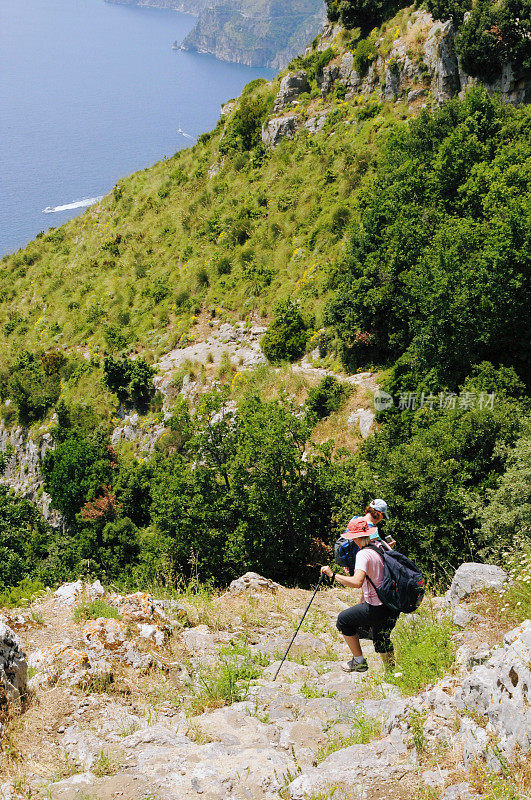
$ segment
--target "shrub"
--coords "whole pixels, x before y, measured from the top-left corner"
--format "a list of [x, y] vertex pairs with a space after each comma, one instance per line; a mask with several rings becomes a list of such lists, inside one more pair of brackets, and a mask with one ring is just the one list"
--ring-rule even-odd
[[140, 411], [146, 410], [155, 393], [153, 378], [155, 371], [143, 358], [131, 359], [124, 356], [117, 358], [111, 355], [104, 359], [104, 381], [107, 387], [117, 395], [119, 401], [123, 403], [129, 401]]
[[90, 619], [105, 618], [112, 618], [120, 620], [121, 616], [117, 609], [110, 605], [100, 598], [80, 603], [74, 610], [74, 621], [79, 624]]
[[289, 300], [276, 306], [273, 321], [269, 326], [260, 343], [262, 350], [268, 359], [274, 363], [284, 360], [295, 361], [303, 355], [307, 339], [307, 329], [298, 306]]
[[377, 56], [377, 48], [376, 44], [377, 36], [377, 32], [373, 32], [369, 37], [359, 41], [354, 51], [354, 65], [356, 70], [360, 76], [365, 76], [370, 64]]
[[382, 22], [391, 17], [400, 9], [410, 4], [406, 0], [327, 0], [328, 18], [332, 21], [339, 20], [346, 29], [360, 28], [362, 34], [366, 34], [375, 27], [380, 26]]
[[219, 144], [219, 153], [226, 154], [232, 150], [249, 151], [259, 143], [261, 135], [261, 128], [267, 112], [267, 103], [262, 97], [251, 98], [247, 96], [242, 96], [237, 109], [226, 124], [224, 134]]
[[531, 65], [531, 55], [529, 45], [531, 34], [531, 19], [529, 13], [529, 3], [524, 0], [506, 0], [500, 4], [494, 3], [490, 0], [479, 0], [473, 7], [468, 20], [462, 27], [456, 41], [458, 51], [461, 57], [463, 67], [466, 72], [483, 80], [492, 81], [500, 74], [504, 64], [513, 63], [517, 71], [530, 69]]
[[333, 412], [339, 409], [346, 395], [346, 391], [343, 385], [333, 376], [327, 375], [320, 381], [318, 385], [310, 389], [306, 403], [309, 413], [320, 419], [328, 416]]
[[[7, 383], [7, 393], [17, 408], [22, 422], [28, 424], [41, 418], [49, 408], [55, 404], [59, 397], [61, 389], [61, 378], [58, 370], [48, 371], [45, 368], [46, 355], [41, 357], [27, 351], [22, 351], [13, 364]], [[52, 361], [46, 363], [51, 367]]]
[[47, 452], [42, 466], [45, 490], [50, 494], [53, 506], [72, 521], [84, 503], [97, 497], [104, 485], [110, 485], [112, 480], [114, 454], [105, 442], [95, 437], [87, 437], [74, 430], [52, 451]]

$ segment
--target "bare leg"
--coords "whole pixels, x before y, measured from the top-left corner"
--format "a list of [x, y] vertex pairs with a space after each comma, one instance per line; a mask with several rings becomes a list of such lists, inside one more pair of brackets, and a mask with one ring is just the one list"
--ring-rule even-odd
[[388, 652], [380, 653], [382, 660], [386, 669], [390, 670], [395, 668], [395, 660], [394, 651], [390, 651]]
[[343, 634], [345, 640], [349, 648], [354, 656], [359, 658], [363, 656], [358, 636], [352, 635], [354, 636], [347, 636]]

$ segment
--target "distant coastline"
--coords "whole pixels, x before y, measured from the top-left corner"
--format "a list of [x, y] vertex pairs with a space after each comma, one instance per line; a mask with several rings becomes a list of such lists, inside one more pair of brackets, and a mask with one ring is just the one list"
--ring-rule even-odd
[[107, 3], [134, 6], [165, 9], [187, 14], [194, 17], [198, 17], [202, 11], [208, 7], [210, 0], [103, 0]]

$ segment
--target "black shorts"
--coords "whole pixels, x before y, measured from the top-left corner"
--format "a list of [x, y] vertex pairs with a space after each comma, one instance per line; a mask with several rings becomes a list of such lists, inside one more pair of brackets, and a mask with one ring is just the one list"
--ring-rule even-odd
[[391, 652], [393, 648], [390, 635], [397, 621], [399, 615], [383, 605], [372, 605], [364, 602], [344, 610], [339, 614], [336, 625], [339, 631], [346, 636], [356, 635], [360, 638], [373, 640], [376, 653]]

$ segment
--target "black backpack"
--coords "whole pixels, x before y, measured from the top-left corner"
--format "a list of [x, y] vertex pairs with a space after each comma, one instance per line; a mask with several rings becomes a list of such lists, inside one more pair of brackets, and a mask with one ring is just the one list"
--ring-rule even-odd
[[390, 549], [385, 549], [372, 545], [367, 545], [368, 548], [376, 552], [382, 558], [384, 565], [384, 576], [381, 585], [377, 588], [367, 574], [366, 577], [375, 590], [378, 597], [384, 605], [397, 613], [410, 613], [416, 610], [424, 597], [425, 589], [425, 581], [424, 577], [414, 562], [401, 553]]

